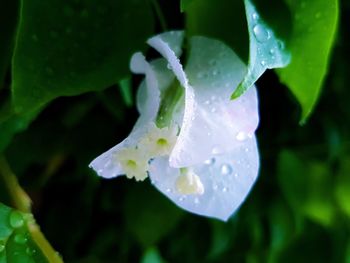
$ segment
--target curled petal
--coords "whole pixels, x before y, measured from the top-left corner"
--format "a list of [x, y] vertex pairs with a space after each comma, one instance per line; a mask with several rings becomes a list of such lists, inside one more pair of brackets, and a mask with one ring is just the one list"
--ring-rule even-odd
[[182, 208], [190, 212], [197, 214], [215, 218], [226, 221], [242, 203], [249, 192], [257, 177], [259, 166], [259, 160], [255, 136], [248, 139], [238, 147], [234, 149], [230, 152], [222, 155], [218, 155], [195, 166], [191, 167], [192, 172], [199, 176], [203, 189], [200, 193], [184, 195], [176, 186], [178, 180], [182, 175], [180, 169], [170, 167], [166, 157], [158, 158], [152, 161], [150, 165], [149, 175], [154, 185], [177, 205]]
[[185, 167], [197, 164], [215, 154], [220, 154], [228, 152], [244, 144], [244, 141], [253, 135], [258, 125], [258, 108], [256, 91], [254, 87], [245, 94], [236, 100], [230, 100], [230, 95], [233, 89], [237, 86], [244, 76], [246, 70], [245, 66], [233, 51], [221, 42], [203, 37], [192, 37], [190, 42], [191, 46], [190, 54], [188, 64], [185, 70], [189, 80], [190, 86], [186, 88], [185, 112], [180, 134], [174, 149], [170, 157], [170, 165], [174, 167]]

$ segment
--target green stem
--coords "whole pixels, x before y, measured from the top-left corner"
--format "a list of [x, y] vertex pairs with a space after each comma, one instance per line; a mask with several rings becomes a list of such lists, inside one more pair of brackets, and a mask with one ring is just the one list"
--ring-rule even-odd
[[[15, 175], [12, 171], [6, 159], [3, 155], [0, 155], [0, 185], [4, 187], [5, 195], [8, 196], [9, 202], [11, 206], [25, 213], [30, 217], [27, 218], [32, 218], [31, 214], [31, 200], [19, 184], [17, 179]], [[41, 231], [39, 226], [31, 219], [26, 219], [27, 225], [32, 238], [50, 263], [64, 263], [58, 254], [55, 250], [54, 250]]]
[[26, 213], [30, 213], [31, 207], [31, 200], [25, 192], [20, 186], [16, 177], [11, 170], [9, 165], [8, 165], [7, 161], [3, 155], [0, 155], [0, 180], [1, 184], [5, 191], [4, 195], [8, 198], [9, 205], [21, 211]]

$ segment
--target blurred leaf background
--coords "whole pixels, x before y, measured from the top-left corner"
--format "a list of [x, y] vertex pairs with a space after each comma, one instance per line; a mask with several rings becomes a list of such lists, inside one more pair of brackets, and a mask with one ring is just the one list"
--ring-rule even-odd
[[[0, 1], [0, 153], [0, 203], [22, 211], [24, 219], [34, 225], [27, 213], [32, 213], [46, 238], [66, 262], [136, 262], [149, 263], [174, 262], [350, 262], [350, 109], [348, 102], [350, 91], [347, 86], [349, 79], [350, 2], [346, 0], [340, 1], [339, 27], [334, 42], [323, 35], [308, 35], [308, 28], [301, 32], [309, 37], [307, 49], [300, 48], [291, 55], [298, 57], [297, 64], [285, 69], [288, 73], [268, 71], [258, 81], [261, 120], [258, 135], [261, 157], [260, 176], [249, 197], [236, 214], [226, 223], [193, 215], [183, 212], [158, 192], [147, 182], [141, 184], [121, 178], [110, 180], [99, 179], [88, 167], [89, 162], [96, 156], [123, 139], [131, 129], [138, 115], [133, 103], [139, 79], [130, 75], [128, 65], [131, 54], [138, 50], [146, 51], [145, 40], [150, 36], [166, 29], [185, 29], [191, 34], [200, 34], [218, 38], [231, 45], [247, 63], [249, 43], [243, 1], [218, 0], [212, 1], [187, 0], [181, 2], [174, 0], [100, 0]], [[293, 46], [296, 23], [291, 1], [274, 0], [272, 4], [265, 1], [255, 1], [266, 21], [285, 39], [291, 38], [287, 44]], [[0, 206], [0, 262], [60, 262], [38, 252], [24, 261], [25, 256], [4, 259], [1, 240], [11, 233], [7, 220], [11, 209]], [[278, 75], [289, 86], [288, 76], [301, 81], [305, 92], [309, 84], [316, 89], [311, 100], [302, 101], [307, 96], [290, 92], [279, 80]], [[310, 24], [314, 24], [313, 32], [336, 18], [328, 17], [326, 12], [318, 18], [306, 5], [301, 16]], [[38, 242], [32, 229], [20, 226], [13, 231], [28, 236], [29, 248], [41, 251], [43, 243]], [[322, 82], [328, 50], [318, 51], [325, 46], [321, 39], [333, 46], [332, 55], [320, 97], [319, 87], [312, 82]], [[319, 96], [319, 101], [308, 122], [302, 126], [298, 124], [301, 116], [305, 116]], [[305, 59], [312, 57], [322, 60], [318, 75]], [[27, 199], [19, 184], [32, 200], [32, 209], [28, 207]], [[7, 253], [16, 246], [15, 235]], [[319, 78], [307, 80], [311, 73]], [[326, 2], [313, 0], [313, 5]]]

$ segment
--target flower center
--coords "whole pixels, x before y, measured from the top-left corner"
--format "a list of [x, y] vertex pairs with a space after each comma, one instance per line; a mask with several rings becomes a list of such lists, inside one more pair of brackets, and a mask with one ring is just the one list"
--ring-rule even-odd
[[137, 168], [137, 164], [136, 161], [132, 160], [128, 160], [126, 165], [130, 168], [132, 169], [136, 169]]
[[157, 141], [157, 145], [162, 146], [167, 146], [168, 145], [168, 141], [167, 140], [163, 138], [159, 138]]

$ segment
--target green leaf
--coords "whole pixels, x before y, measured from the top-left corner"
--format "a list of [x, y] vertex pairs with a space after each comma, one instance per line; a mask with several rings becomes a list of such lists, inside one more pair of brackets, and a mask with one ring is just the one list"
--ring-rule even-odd
[[233, 99], [237, 98], [241, 95], [256, 82], [259, 77], [264, 73], [266, 69], [285, 67], [290, 61], [290, 55], [285, 47], [285, 43], [275, 35], [275, 33], [269, 25], [264, 21], [256, 8], [250, 0], [245, 0], [246, 15], [248, 23], [249, 38], [250, 42], [249, 47], [249, 61], [247, 73], [242, 81], [233, 93], [231, 97]]
[[248, 45], [249, 41], [246, 23], [244, 4], [243, 1], [220, 0], [216, 0], [215, 3], [211, 0], [193, 0], [186, 8], [186, 27], [188, 35], [200, 35], [218, 39], [224, 42], [232, 48], [239, 56], [243, 61], [247, 61], [248, 55]]
[[280, 154], [278, 162], [278, 174], [279, 184], [288, 202], [295, 212], [325, 226], [329, 226], [332, 222], [335, 214], [334, 205], [329, 197], [332, 196], [331, 179], [327, 165], [322, 162], [312, 161], [308, 160], [307, 162], [295, 153], [290, 151], [285, 150]]
[[180, 0], [180, 8], [181, 12], [185, 12], [188, 8], [188, 6], [195, 0]]
[[15, 108], [18, 112], [36, 109], [53, 99], [60, 96], [70, 96], [93, 90], [101, 90], [116, 83], [124, 77], [128, 71], [129, 59], [133, 52], [142, 48], [147, 37], [152, 33], [153, 25], [153, 18], [148, 0], [137, 0], [133, 1], [125, 0], [116, 1], [110, 0], [73, 1], [67, 0], [58, 0], [46, 1], [34, 0], [32, 1], [22, 1], [21, 13], [16, 46], [13, 59], [13, 84], [12, 89]]
[[339, 206], [344, 213], [345, 214], [350, 218], [350, 201], [349, 203], [350, 197], [350, 157], [346, 156], [341, 160], [339, 173], [336, 180], [335, 193], [336, 200]]
[[0, 45], [0, 90], [2, 87], [3, 79], [10, 62], [12, 49], [14, 42], [14, 36], [18, 18], [19, 0], [5, 1], [7, 0], [0, 0], [0, 40], [1, 38]]
[[2, 109], [0, 109], [0, 153], [3, 152], [8, 145], [11, 141], [14, 135], [19, 132], [24, 131], [32, 121], [39, 113], [40, 109], [34, 111], [30, 111], [22, 113], [16, 113], [13, 108], [10, 102], [6, 102]]
[[141, 260], [141, 263], [165, 263], [165, 262], [162, 258], [157, 248], [154, 247], [150, 247], [152, 248], [147, 249], [144, 254]]
[[29, 263], [62, 263], [62, 261], [56, 253], [51, 250], [48, 254], [48, 243], [38, 236], [43, 235], [39, 231], [35, 223], [31, 214], [23, 213], [8, 207], [0, 203], [0, 262], [15, 263], [20, 263], [24, 262]]
[[142, 246], [146, 248], [154, 245], [172, 230], [183, 216], [183, 212], [172, 204], [171, 205], [170, 201], [164, 198], [152, 187], [147, 187], [144, 185], [136, 184], [127, 194], [124, 208], [125, 210], [124, 214], [126, 223], [129, 230], [136, 238]]
[[312, 111], [319, 96], [324, 79], [327, 73], [331, 51], [335, 37], [337, 28], [338, 14], [338, 0], [316, 0], [312, 1], [296, 0], [285, 0], [289, 7], [293, 15], [293, 32], [290, 41], [289, 46], [293, 57], [291, 63], [287, 68], [279, 70], [278, 74], [282, 82], [286, 84], [301, 104], [302, 110], [301, 122], [305, 122]]

